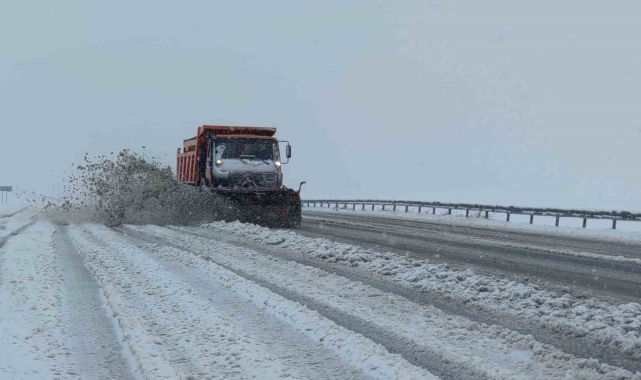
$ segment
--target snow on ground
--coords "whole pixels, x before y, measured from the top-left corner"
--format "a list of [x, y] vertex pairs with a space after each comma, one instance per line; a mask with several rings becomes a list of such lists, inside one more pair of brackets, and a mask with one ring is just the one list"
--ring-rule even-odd
[[[601, 364], [596, 360], [579, 359], [559, 351], [553, 347], [539, 343], [531, 336], [525, 336], [501, 327], [475, 323], [459, 316], [449, 315], [433, 307], [415, 304], [402, 297], [384, 293], [376, 289], [321, 270], [291, 261], [284, 261], [256, 251], [170, 229], [153, 226], [136, 227], [128, 226], [131, 230], [150, 235], [151, 241], [159, 241], [159, 251], [178, 256], [183, 247], [207, 260], [227, 266], [239, 272], [310, 299], [340, 313], [390, 334], [412, 346], [424, 355], [460, 369], [473, 378], [512, 379], [547, 378], [630, 378], [641, 379], [641, 374], [634, 375], [622, 369]], [[216, 223], [208, 227], [239, 233], [252, 240], [267, 244], [287, 245], [287, 238], [295, 234], [290, 231], [273, 231], [239, 223]], [[318, 247], [335, 259], [339, 256], [327, 240], [323, 240], [296, 247], [307, 254]], [[371, 262], [369, 258], [373, 253], [356, 252], [352, 246], [348, 255], [352, 262]], [[387, 256], [388, 265], [386, 271], [397, 267], [395, 258]]]
[[[103, 226], [90, 224], [59, 229], [47, 222], [36, 222], [38, 210], [33, 207], [0, 219], [0, 369], [0, 379], [107, 379], [112, 378], [175, 379], [220, 378], [407, 378], [424, 379], [437, 378], [427, 370], [446, 368], [465, 377], [499, 379], [564, 378], [594, 379], [609, 378], [641, 380], [641, 373], [634, 374], [592, 359], [579, 359], [533, 338], [501, 327], [475, 323], [463, 317], [444, 312], [318, 269], [271, 256], [262, 252], [194, 235], [195, 229], [183, 227], [131, 226], [127, 228], [150, 238], [146, 243]], [[512, 318], [529, 319], [554, 332], [587, 337], [596, 344], [632, 358], [641, 359], [641, 304], [610, 305], [592, 300], [579, 300], [545, 291], [532, 284], [524, 284], [452, 270], [448, 266], [296, 234], [292, 231], [272, 230], [248, 224], [218, 222], [199, 227], [206, 231], [229, 233], [262, 245], [271, 245], [313, 258], [384, 276], [392, 282], [405, 287], [426, 292]], [[321, 306], [322, 314], [297, 303], [305, 300]], [[418, 358], [406, 359], [415, 352]]]
[[446, 264], [432, 264], [427, 260], [417, 260], [387, 252], [381, 252], [319, 238], [310, 238], [285, 230], [274, 230], [249, 224], [216, 222], [202, 227], [237, 235], [259, 244], [274, 245], [321, 260], [359, 268], [366, 271], [386, 276], [391, 281], [405, 287], [435, 294], [456, 302], [514, 318], [529, 320], [554, 333], [587, 338], [604, 348], [641, 360], [641, 305], [637, 303], [613, 305], [590, 299], [576, 299], [567, 294], [560, 296], [555, 293], [541, 289], [535, 284], [524, 284], [504, 279], [479, 275], [470, 270], [464, 271], [453, 270]]
[[12, 202], [13, 203], [0, 203], [0, 218], [7, 218], [20, 211], [24, 209], [29, 206], [24, 204]]
[[0, 343], [0, 379], [66, 379], [77, 378], [74, 365], [70, 359], [71, 354], [65, 342], [67, 338], [63, 330], [62, 315], [62, 294], [61, 285], [63, 278], [57, 262], [58, 256], [52, 244], [53, 226], [47, 223], [38, 223], [9, 240], [0, 252]]
[[[465, 213], [453, 211], [453, 215], [441, 214], [433, 214], [425, 212], [418, 214], [416, 209], [410, 208], [410, 212], [392, 211], [383, 211], [378, 209], [374, 211], [350, 210], [330, 208], [310, 207], [305, 207], [303, 212], [344, 213], [350, 215], [370, 215], [398, 219], [419, 220], [454, 225], [481, 227], [497, 229], [512, 229], [568, 236], [605, 239], [622, 242], [641, 242], [641, 222], [627, 221], [618, 221], [616, 230], [611, 229], [611, 220], [588, 220], [587, 228], [582, 229], [582, 218], [561, 218], [560, 227], [555, 227], [555, 218], [547, 216], [535, 216], [533, 224], [529, 224], [529, 215], [511, 215], [511, 222], [505, 222], [506, 213], [489, 213], [489, 220], [482, 217], [465, 217]], [[441, 208], [441, 212], [448, 211]]]
[[3, 217], [0, 217], [0, 246], [2, 245], [1, 242], [14, 233], [18, 231], [23, 227], [32, 222], [33, 219], [38, 213], [34, 208], [16, 207], [5, 213]]
[[300, 332], [300, 339], [310, 339], [339, 354], [348, 363], [374, 378], [404, 378], [429, 379], [434, 377], [424, 370], [411, 365], [398, 355], [392, 355], [384, 349], [359, 335], [340, 327], [302, 306], [287, 300], [221, 267], [198, 258], [190, 253], [164, 249], [144, 250], [134, 247], [120, 235], [104, 226], [70, 227], [70, 235], [74, 243], [85, 256], [86, 263], [103, 287], [109, 303], [145, 378], [269, 378], [303, 378], [300, 368], [293, 367], [276, 357], [263, 342], [254, 338], [247, 327], [225, 314], [221, 307], [201, 296], [199, 292], [151, 257], [157, 255], [208, 272], [211, 279], [235, 295], [292, 325], [295, 330]]
[[91, 286], [91, 277], [81, 273], [86, 270], [76, 253], [63, 250], [57, 243], [58, 231], [47, 221], [33, 222], [33, 209], [11, 216], [11, 222], [20, 227], [4, 238], [4, 245], [0, 247], [0, 343], [0, 379], [94, 379], [99, 380], [132, 378], [129, 367], [122, 359], [121, 346], [96, 288]]

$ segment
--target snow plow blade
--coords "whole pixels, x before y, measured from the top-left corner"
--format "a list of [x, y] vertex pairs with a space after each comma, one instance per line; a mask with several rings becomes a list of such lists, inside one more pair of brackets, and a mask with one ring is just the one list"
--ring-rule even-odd
[[302, 220], [301, 212], [302, 212], [300, 197], [300, 193], [294, 190], [285, 188], [286, 189], [213, 189], [212, 192], [216, 195], [226, 200], [224, 208], [221, 214], [222, 218], [226, 221], [239, 221], [245, 223], [251, 223], [269, 227], [299, 228]]

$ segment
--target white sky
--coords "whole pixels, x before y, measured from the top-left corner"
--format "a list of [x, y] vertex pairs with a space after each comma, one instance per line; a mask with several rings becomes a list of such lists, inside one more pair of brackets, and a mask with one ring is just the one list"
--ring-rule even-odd
[[396, 198], [524, 205], [641, 210], [641, 2], [539, 1], [417, 1], [413, 2], [333, 1], [318, 2], [118, 1], [3, 1], [0, 12], [0, 185], [12, 185], [54, 195], [61, 187], [64, 174], [88, 152], [95, 155], [127, 148], [140, 150], [143, 145], [173, 165], [176, 148], [202, 124], [273, 125], [279, 129], [279, 137], [293, 142], [293, 161], [285, 169], [285, 183], [293, 187], [301, 180], [307, 180], [304, 197]]

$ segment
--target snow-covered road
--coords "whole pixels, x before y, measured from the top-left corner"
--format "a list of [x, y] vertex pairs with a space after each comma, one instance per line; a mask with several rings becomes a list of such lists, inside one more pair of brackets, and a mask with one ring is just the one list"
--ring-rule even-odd
[[[457, 270], [389, 252], [380, 252], [283, 231], [236, 223], [216, 223], [195, 227], [125, 226], [113, 229], [95, 224], [61, 226], [42, 220], [35, 222], [24, 211], [8, 218], [21, 230], [8, 235], [0, 253], [0, 357], [0, 379], [237, 379], [258, 378], [337, 379], [603, 379], [641, 379], [640, 304], [613, 305], [599, 299], [575, 300], [529, 284], [521, 284]], [[524, 325], [512, 321], [536, 319], [536, 337], [520, 329]], [[597, 347], [589, 350], [572, 349], [572, 343]], [[454, 305], [467, 305], [483, 313], [468, 312]], [[441, 301], [448, 291], [450, 305]]]

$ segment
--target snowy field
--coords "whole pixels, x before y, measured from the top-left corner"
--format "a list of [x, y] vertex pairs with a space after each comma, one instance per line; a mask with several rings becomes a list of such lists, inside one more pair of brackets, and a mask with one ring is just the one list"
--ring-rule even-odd
[[[195, 227], [127, 226], [111, 228], [96, 224], [56, 225], [41, 217], [31, 208], [2, 219], [4, 234], [0, 255], [0, 379], [494, 379], [641, 379], [641, 305], [633, 302], [615, 304], [594, 298], [578, 298], [557, 294], [543, 286], [457, 270], [444, 265], [283, 230], [275, 230], [239, 223], [218, 222]], [[448, 298], [452, 303], [496, 317], [497, 323], [480, 323], [473, 313], [462, 313], [418, 300], [419, 294]], [[542, 339], [514, 328], [509, 320], [519, 320], [536, 325]]]
[[0, 219], [8, 217], [25, 208], [30, 206], [30, 203], [23, 200], [15, 197], [10, 194], [6, 202], [0, 202]]

